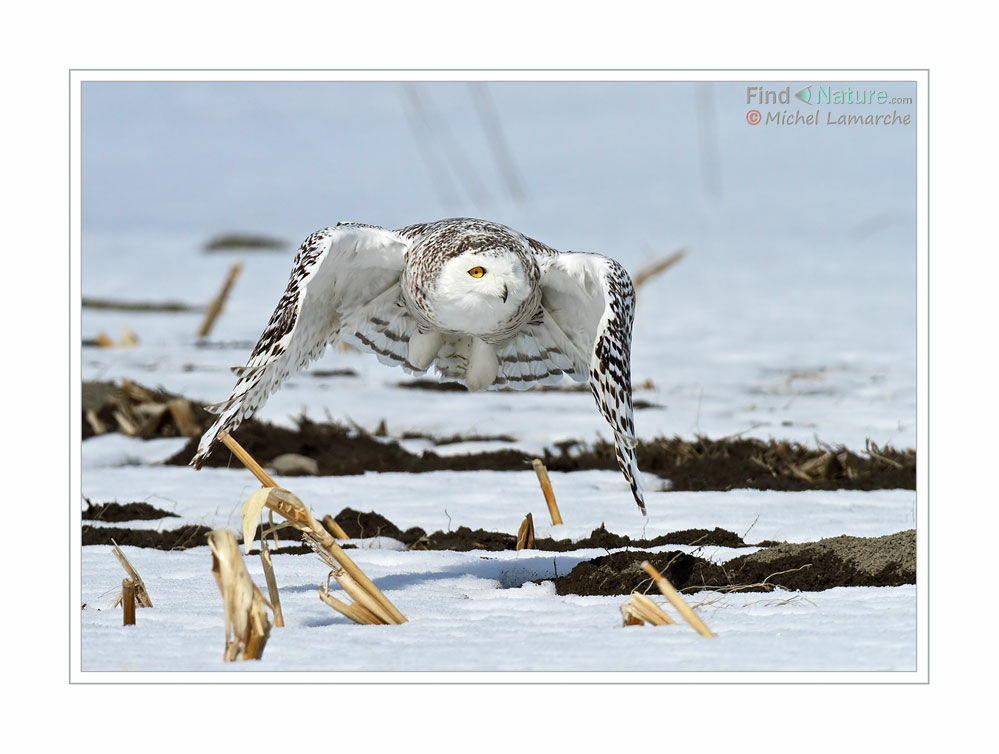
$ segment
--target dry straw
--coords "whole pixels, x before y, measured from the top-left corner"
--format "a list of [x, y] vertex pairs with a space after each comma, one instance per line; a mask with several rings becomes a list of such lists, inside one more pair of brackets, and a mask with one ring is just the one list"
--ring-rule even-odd
[[640, 566], [654, 581], [661, 592], [666, 598], [678, 611], [685, 621], [701, 635], [710, 638], [714, 635], [697, 615], [693, 611], [669, 581], [652, 566], [648, 561], [644, 561]]
[[259, 589], [253, 582], [247, 571], [234, 536], [229, 530], [221, 529], [208, 534], [208, 542], [213, 555], [212, 571], [223, 598], [226, 641], [224, 655], [224, 661], [259, 659], [262, 655], [271, 627], [266, 611], [267, 603]]
[[650, 623], [654, 625], [670, 625], [676, 623], [664, 611], [649, 598], [634, 591], [629, 597], [629, 599], [621, 608], [622, 615], [625, 625], [639, 625], [645, 623]]
[[541, 459], [535, 458], [531, 463], [536, 473], [547, 504], [553, 525], [563, 524], [554, 494], [547, 470]]
[[682, 259], [686, 253], [686, 249], [682, 248], [672, 254], [660, 260], [653, 262], [639, 270], [633, 277], [633, 284], [636, 291], [645, 283], [661, 274]]
[[[112, 539], [112, 552], [118, 560], [134, 585], [134, 601], [140, 607], [152, 607], [153, 605], [142, 580], [140, 576], [121, 550], [119, 545]], [[115, 607], [123, 601], [123, 595], [120, 594], [113, 607]]]
[[238, 261], [232, 264], [222, 287], [218, 294], [209, 305], [204, 318], [198, 332], [198, 337], [204, 338], [208, 335], [228, 296], [242, 268], [242, 264]]
[[[262, 484], [266, 488], [278, 488], [277, 484], [246, 450], [233, 438], [228, 433], [224, 432], [219, 434], [219, 438], [230, 450]], [[349, 539], [349, 537], [331, 517], [326, 524], [337, 527], [331, 533], [339, 539]], [[244, 503], [244, 529], [246, 516], [245, 507], [247, 503]], [[263, 506], [264, 496], [261, 500], [259, 511]]]
[[339, 539], [348, 539], [350, 538], [333, 517], [327, 514], [322, 517], [322, 523], [333, 536]]
[[127, 578], [123, 579], [122, 586], [121, 600], [123, 608], [123, 625], [135, 625], [136, 593], [136, 583], [131, 579]]
[[361, 604], [380, 617], [384, 617], [386, 623], [399, 624], [407, 621], [402, 614], [346, 554], [326, 528], [316, 520], [302, 501], [289, 491], [276, 487], [270, 478], [249, 454], [228, 433], [221, 433], [219, 438], [257, 477], [266, 487], [250, 496], [243, 504], [244, 543], [247, 539], [246, 530], [253, 531], [259, 520], [260, 511], [265, 507], [282, 516], [305, 535], [308, 542], [327, 562], [335, 561], [338, 568], [343, 570], [378, 607], [373, 611], [367, 598]]
[[270, 555], [265, 536], [261, 535], [260, 542], [260, 557], [268, 590], [268, 594], [274, 615], [274, 623], [275, 627], [284, 627], [283, 614], [280, 602], [280, 597]]
[[516, 550], [531, 549], [535, 548], [535, 535], [533, 521], [533, 517], [531, 513], [527, 514], [519, 529], [517, 537]]
[[346, 603], [338, 599], [327, 591], [319, 590], [319, 596], [322, 601], [345, 616], [358, 623], [364, 625], [374, 625], [383, 624], [383, 621], [376, 615], [359, 604], [353, 603]]

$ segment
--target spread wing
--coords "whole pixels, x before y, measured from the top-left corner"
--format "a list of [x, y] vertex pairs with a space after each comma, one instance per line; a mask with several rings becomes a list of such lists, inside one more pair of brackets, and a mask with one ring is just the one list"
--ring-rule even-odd
[[617, 262], [597, 254], [563, 252], [540, 256], [542, 300], [545, 321], [542, 326], [553, 343], [568, 341], [569, 346], [559, 349], [572, 357], [574, 370], [563, 370], [578, 380], [586, 379], [600, 411], [614, 431], [618, 465], [631, 486], [635, 500], [645, 515], [645, 506], [635, 451], [637, 442], [634, 430], [630, 363], [632, 326], [635, 306], [635, 294], [630, 276]]
[[399, 281], [410, 242], [397, 233], [373, 226], [351, 223], [342, 223], [315, 232], [304, 241], [297, 254], [287, 287], [245, 366], [232, 369], [238, 379], [228, 399], [209, 408], [220, 415], [202, 438], [191, 464], [199, 469], [215, 444], [220, 433], [233, 430], [257, 409], [286, 378], [320, 356], [329, 342], [339, 337], [342, 331], [352, 334], [361, 331], [372, 345], [364, 344], [380, 356], [395, 354], [398, 360], [405, 361], [404, 342], [401, 358], [390, 337], [411, 327], [404, 309], [399, 307]]

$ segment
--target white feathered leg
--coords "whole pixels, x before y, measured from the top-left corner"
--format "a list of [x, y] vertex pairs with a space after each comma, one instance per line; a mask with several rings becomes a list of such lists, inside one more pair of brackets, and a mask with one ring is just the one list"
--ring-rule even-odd
[[477, 337], [473, 337], [465, 377], [465, 382], [468, 389], [473, 391], [484, 389], [493, 383], [497, 376], [499, 365], [497, 355], [494, 347]]
[[410, 336], [408, 346], [408, 361], [419, 370], [426, 370], [437, 356], [444, 342], [443, 334], [435, 331], [423, 332], [417, 331]]

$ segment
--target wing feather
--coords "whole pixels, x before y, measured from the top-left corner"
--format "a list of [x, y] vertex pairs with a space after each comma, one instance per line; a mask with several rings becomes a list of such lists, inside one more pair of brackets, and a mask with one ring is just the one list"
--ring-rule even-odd
[[539, 326], [528, 326], [515, 336], [499, 345], [496, 349], [499, 366], [498, 376], [494, 384], [498, 387], [507, 387], [517, 390], [527, 390], [535, 384], [553, 385], [560, 382], [566, 370], [573, 371], [573, 365], [564, 355], [544, 328]]
[[233, 368], [238, 379], [228, 399], [211, 407], [220, 416], [203, 436], [191, 464], [199, 469], [214, 446], [220, 433], [233, 430], [257, 409], [286, 378], [320, 356], [330, 341], [338, 337], [344, 322], [355, 321], [357, 313], [398, 284], [410, 242], [395, 232], [372, 226], [349, 222], [315, 232], [305, 239], [298, 251], [287, 287], [244, 367]]
[[344, 340], [355, 345], [362, 350], [372, 353], [383, 363], [392, 366], [400, 366], [410, 373], [421, 373], [426, 372], [411, 364], [408, 357], [409, 341], [417, 326], [416, 322], [408, 312], [401, 297], [400, 287], [397, 283], [360, 310], [343, 326]]
[[597, 254], [567, 252], [541, 258], [542, 305], [546, 316], [545, 324], [553, 340], [566, 339], [570, 345], [563, 350], [574, 357], [576, 380], [585, 374], [599, 410], [614, 431], [616, 456], [620, 468], [631, 487], [635, 499], [644, 515], [645, 507], [635, 449], [637, 442], [634, 430], [630, 362], [632, 328], [635, 305], [634, 289], [630, 276], [618, 262]]

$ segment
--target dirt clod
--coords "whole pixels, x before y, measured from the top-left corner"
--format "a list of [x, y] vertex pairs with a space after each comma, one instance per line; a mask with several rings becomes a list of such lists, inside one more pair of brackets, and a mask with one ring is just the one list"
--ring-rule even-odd
[[782, 544], [732, 559], [720, 566], [697, 557], [676, 552], [652, 553], [640, 551], [622, 551], [578, 564], [569, 574], [554, 580], [557, 593], [589, 595], [627, 594], [633, 591], [645, 591], [651, 582], [639, 565], [647, 559], [679, 590], [768, 591], [778, 588], [789, 590], [818, 591], [840, 586], [895, 586], [915, 583], [915, 529], [873, 538], [842, 536], [820, 540], [814, 543]]
[[83, 510], [81, 515], [83, 520], [94, 520], [116, 522], [139, 520], [153, 520], [168, 517], [178, 517], [176, 514], [159, 509], [145, 502], [133, 502], [125, 503], [109, 502], [94, 504], [88, 500], [87, 508]]
[[567, 575], [554, 579], [557, 594], [603, 595], [629, 594], [633, 591], [646, 592], [652, 581], [639, 565], [647, 560], [678, 589], [683, 589], [693, 581], [698, 584], [706, 579], [713, 580], [717, 577], [715, 570], [719, 568], [702, 559], [677, 551], [654, 553], [638, 551], [622, 551], [581, 563], [575, 566]]
[[[844, 448], [810, 448], [793, 442], [747, 438], [729, 438], [718, 440], [698, 437], [691, 441], [677, 437], [661, 438], [640, 442], [636, 450], [639, 466], [642, 470], [670, 480], [670, 489], [681, 491], [729, 490], [743, 488], [789, 491], [847, 489], [863, 490], [882, 489], [915, 489], [916, 471], [916, 451], [880, 448], [864, 457]], [[617, 468], [614, 445], [601, 441], [589, 448], [579, 443], [558, 447], [558, 454], [547, 451], [543, 459], [549, 471], [567, 471]]]
[[400, 530], [397, 526], [380, 514], [373, 512], [364, 513], [348, 507], [343, 509], [333, 518], [336, 522], [350, 538], [366, 538], [382, 536], [393, 538], [408, 544], [413, 541], [424, 533], [422, 529], [412, 529], [409, 534]]
[[190, 525], [167, 531], [161, 531], [112, 527], [98, 527], [82, 525], [82, 545], [111, 545], [113, 540], [120, 545], [152, 548], [163, 550], [171, 550], [186, 549], [207, 544], [207, 536], [211, 531], [210, 527]]

